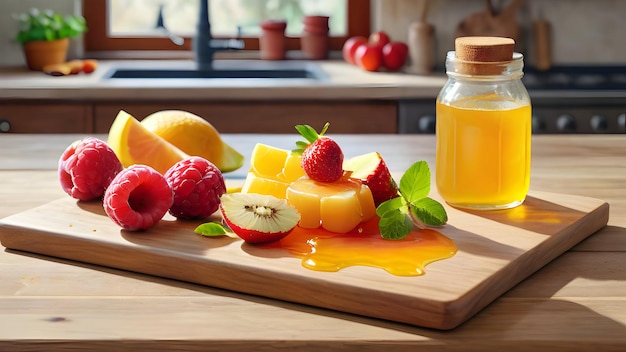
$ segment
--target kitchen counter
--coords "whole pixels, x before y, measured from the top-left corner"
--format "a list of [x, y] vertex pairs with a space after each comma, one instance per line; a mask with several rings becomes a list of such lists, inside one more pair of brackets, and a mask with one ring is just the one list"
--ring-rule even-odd
[[173, 68], [192, 69], [194, 65], [193, 61], [175, 60], [104, 60], [99, 62], [99, 68], [91, 75], [80, 74], [71, 76], [57, 77], [48, 76], [40, 72], [32, 72], [22, 68], [0, 68], [0, 99], [27, 99], [86, 100], [93, 101], [118, 99], [125, 100], [237, 100], [296, 99], [300, 100], [341, 99], [389, 99], [393, 100], [427, 98], [434, 99], [445, 82], [445, 76], [441, 74], [422, 76], [407, 73], [367, 72], [339, 60], [309, 62], [294, 60], [275, 62], [255, 60], [232, 60], [216, 61], [217, 66], [233, 63], [242, 67], [272, 67], [300, 65], [314, 65], [327, 76], [324, 80], [290, 79], [122, 79], [109, 80], [104, 78], [116, 67], [135, 68]]
[[[460, 351], [622, 351], [626, 349], [626, 166], [626, 135], [533, 136], [531, 190], [573, 194], [601, 199], [610, 203], [610, 217], [607, 226], [556, 259], [502, 296], [460, 327], [450, 331], [437, 331], [294, 304], [103, 267], [10, 250], [0, 251], [0, 351], [59, 350], [122, 351], [195, 350], [236, 351], [259, 350]], [[0, 140], [1, 218], [66, 196], [59, 186], [56, 173], [57, 158], [68, 144], [82, 136], [76, 135], [5, 135]], [[421, 158], [434, 165], [434, 135], [335, 135], [347, 156], [356, 155], [374, 148], [381, 153], [392, 170], [403, 170]], [[224, 135], [225, 140], [248, 156], [257, 141], [288, 149], [297, 138], [293, 135], [231, 135]], [[227, 176], [229, 183], [242, 182], [245, 167]]]

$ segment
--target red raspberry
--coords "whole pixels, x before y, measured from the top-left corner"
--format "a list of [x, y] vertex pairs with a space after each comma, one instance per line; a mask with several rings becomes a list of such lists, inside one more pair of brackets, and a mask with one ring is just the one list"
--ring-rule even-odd
[[102, 196], [112, 180], [123, 168], [118, 158], [114, 152], [105, 142], [94, 137], [86, 137], [86, 138], [76, 141], [66, 148], [59, 160], [58, 167], [58, 172], [61, 185], [64, 191], [72, 197], [81, 200], [90, 200], [98, 198]]
[[220, 196], [226, 192], [225, 182], [222, 174], [216, 166], [204, 158], [198, 157], [191, 157], [177, 163], [173, 166], [165, 173], [165, 177], [174, 194], [174, 202], [170, 209], [170, 214], [180, 219], [202, 218], [208, 217], [218, 210], [220, 202]]
[[114, 222], [125, 229], [133, 231], [147, 229], [162, 219], [172, 204], [173, 200], [173, 193], [164, 176], [149, 166], [136, 164], [123, 170], [114, 178], [104, 194], [103, 206], [106, 213]]

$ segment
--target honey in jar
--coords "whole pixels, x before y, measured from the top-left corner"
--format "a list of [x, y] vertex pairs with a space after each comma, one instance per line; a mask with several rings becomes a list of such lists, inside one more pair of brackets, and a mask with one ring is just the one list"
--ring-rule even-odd
[[508, 38], [490, 37], [462, 37], [455, 40], [455, 50], [448, 53], [446, 60], [446, 70], [448, 78], [437, 99], [436, 108], [436, 183], [439, 194], [446, 202], [455, 207], [487, 210], [510, 208], [522, 204], [528, 192], [530, 179], [531, 139], [531, 107], [529, 95], [521, 80], [523, 73], [523, 55], [514, 52], [514, 41]]

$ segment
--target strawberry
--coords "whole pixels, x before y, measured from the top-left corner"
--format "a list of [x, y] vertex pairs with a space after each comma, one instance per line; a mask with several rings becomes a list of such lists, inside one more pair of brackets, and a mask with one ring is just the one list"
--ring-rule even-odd
[[342, 151], [338, 144], [332, 139], [323, 135], [329, 127], [329, 123], [326, 123], [319, 135], [310, 125], [297, 125], [295, 128], [309, 143], [301, 141], [295, 142], [298, 148], [293, 151], [302, 154], [301, 164], [303, 169], [309, 178], [319, 182], [333, 182], [339, 180], [343, 174], [343, 168], [342, 168], [344, 156]]

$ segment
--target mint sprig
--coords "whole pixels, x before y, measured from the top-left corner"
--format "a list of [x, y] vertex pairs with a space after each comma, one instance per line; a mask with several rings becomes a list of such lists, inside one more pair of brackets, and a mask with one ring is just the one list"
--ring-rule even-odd
[[390, 200], [384, 202], [378, 206], [376, 210], [377, 214], [380, 218], [379, 225], [379, 229], [383, 238], [388, 239], [401, 239], [406, 237], [414, 227], [423, 228], [430, 226], [443, 226], [448, 220], [447, 214], [442, 204], [427, 196], [430, 192], [430, 180], [431, 176], [428, 164], [424, 161], [418, 161], [405, 171], [400, 181], [399, 191], [399, 196]]

